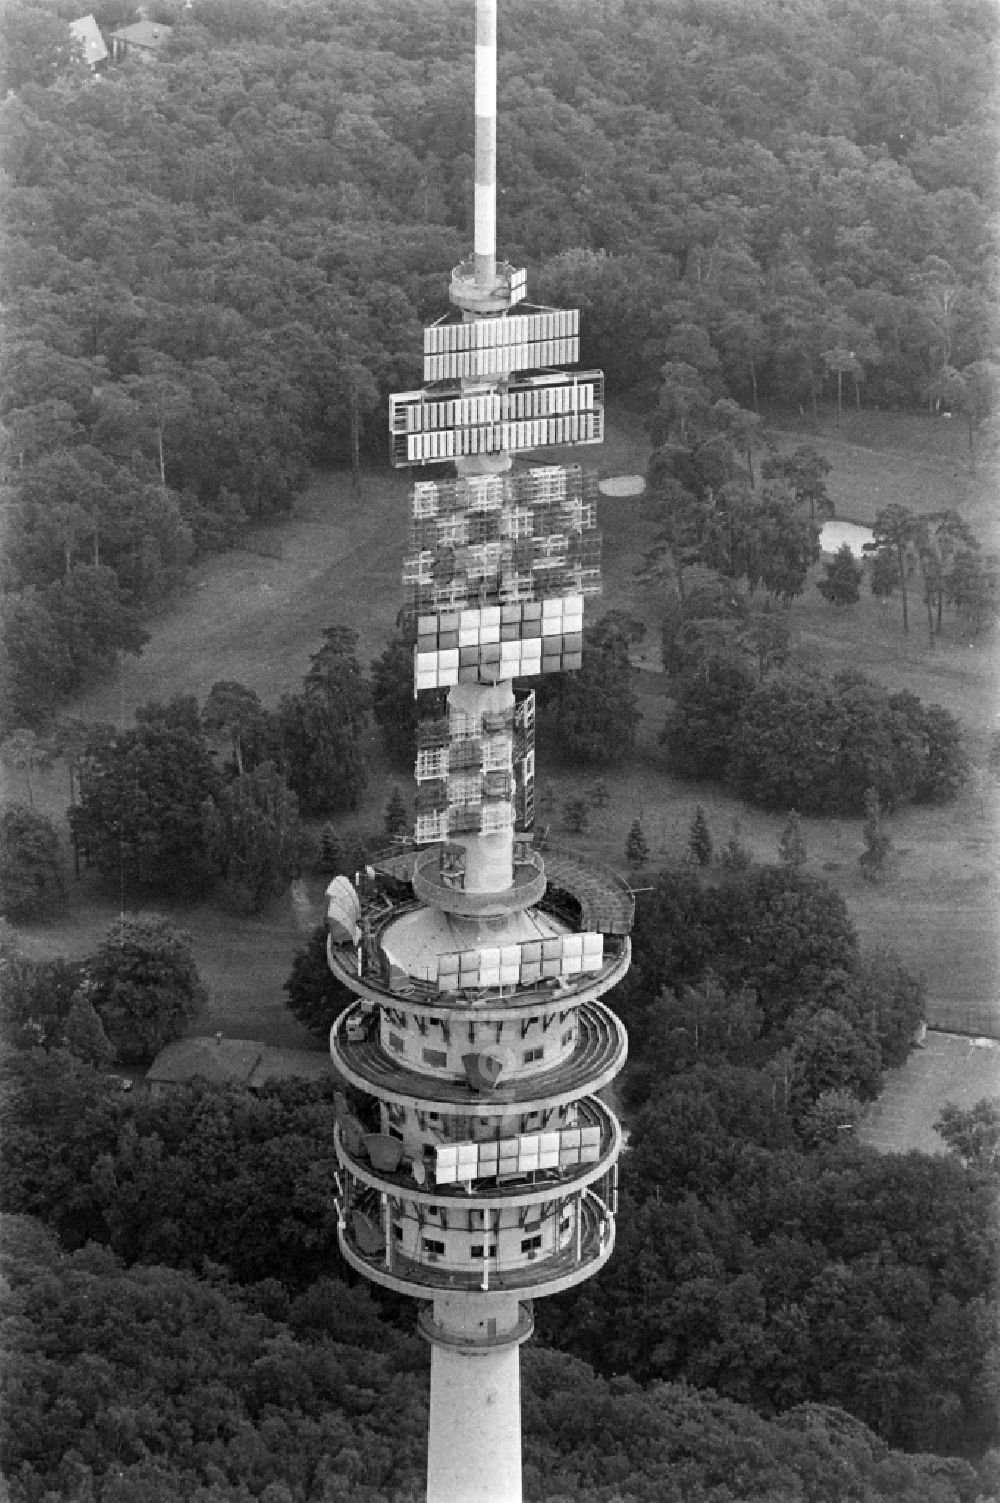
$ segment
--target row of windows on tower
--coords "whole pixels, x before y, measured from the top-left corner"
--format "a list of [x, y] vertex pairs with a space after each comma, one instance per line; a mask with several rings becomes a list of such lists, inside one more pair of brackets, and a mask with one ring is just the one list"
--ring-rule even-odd
[[[421, 1061], [432, 1068], [446, 1069], [449, 1064], [449, 1056], [447, 1051], [424, 1046], [421, 1052]], [[527, 1065], [539, 1062], [545, 1057], [545, 1045], [534, 1045], [528, 1049], [521, 1051], [521, 1064]], [[406, 1048], [404, 1038], [389, 1030], [388, 1039], [390, 1047], [401, 1054]], [[563, 1047], [573, 1041], [573, 1029], [564, 1031], [561, 1042]]]
[[458, 379], [479, 379], [502, 376], [519, 371], [576, 365], [580, 358], [579, 338], [526, 342], [497, 348], [425, 356], [423, 362], [423, 380], [430, 382]]
[[[469, 1249], [470, 1257], [474, 1259], [490, 1258], [495, 1259], [497, 1255], [497, 1243], [487, 1244], [472, 1244]], [[424, 1236], [421, 1241], [422, 1251], [433, 1256], [444, 1256], [446, 1251], [445, 1241]], [[542, 1234], [535, 1234], [520, 1241], [521, 1254], [527, 1254], [542, 1248]], [[403, 1241], [403, 1227], [395, 1226], [392, 1231], [396, 1240]], [[566, 1230], [570, 1229], [567, 1222]]]
[[510, 316], [490, 317], [451, 323], [442, 322], [423, 328], [423, 349], [426, 354], [509, 347], [513, 345], [573, 337], [579, 334], [579, 309], [558, 310], [550, 309]]
[[477, 454], [518, 452], [551, 445], [594, 444], [604, 442], [604, 417], [603, 408], [560, 416], [522, 421], [503, 421], [479, 426], [428, 432], [407, 432], [394, 436], [392, 443], [392, 458], [394, 465], [434, 463]]
[[589, 372], [579, 376], [528, 384], [512, 383], [509, 388], [489, 390], [476, 394], [451, 396], [440, 398], [426, 392], [403, 393], [390, 397], [390, 431], [395, 435], [479, 427], [515, 420], [584, 413], [603, 406], [603, 379], [599, 373]]

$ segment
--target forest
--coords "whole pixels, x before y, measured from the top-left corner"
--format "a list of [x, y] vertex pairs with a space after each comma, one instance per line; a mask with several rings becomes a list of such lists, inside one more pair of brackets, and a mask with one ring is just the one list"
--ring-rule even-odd
[[[230, 545], [248, 523], [285, 515], [311, 464], [348, 462], [354, 402], [363, 457], [386, 459], [386, 394], [419, 384], [420, 326], [441, 313], [443, 271], [461, 259], [471, 232], [472, 13], [435, 0], [421, 6], [201, 0], [193, 12], [161, 6], [157, 19], [178, 21], [155, 69], [126, 64], [93, 79], [65, 44], [65, 0], [19, 0], [5, 9], [3, 293], [7, 348], [0, 394], [4, 464], [3, 707], [13, 725], [44, 723], [63, 699], [121, 652], [141, 651], [144, 616], [178, 585], [197, 553]], [[535, 299], [581, 308], [583, 362], [602, 366], [614, 395], [651, 416], [662, 388], [697, 386], [748, 411], [806, 406], [847, 386], [848, 400], [901, 409], [942, 402], [968, 425], [971, 444], [989, 441], [996, 384], [992, 201], [995, 11], [985, 0], [951, 3], [710, 4], [631, 0], [534, 5], [512, 0], [502, 8], [500, 59], [504, 125], [498, 142], [502, 252], [527, 268]]]
[[[734, 836], [714, 862], [705, 826], [639, 897], [632, 974], [613, 997], [632, 1041], [620, 1102], [629, 1131], [616, 1257], [592, 1285], [537, 1307], [538, 1338], [523, 1354], [525, 1493], [535, 1503], [882, 1503], [971, 1503], [999, 1495], [996, 1114], [946, 1114], [940, 1155], [878, 1156], [852, 1130], [926, 1015], [923, 980], [890, 949], [862, 945], [837, 889], [804, 870], [795, 814], [869, 814], [877, 853], [879, 809], [953, 801], [970, 768], [958, 717], [850, 669], [827, 675], [790, 652], [786, 608], [819, 560], [817, 521], [831, 512], [817, 451], [779, 452], [764, 431], [769, 418], [848, 408], [951, 413], [972, 469], [995, 449], [998, 382], [995, 303], [996, 12], [986, 0], [548, 0], [503, 0], [500, 10], [500, 247], [540, 302], [581, 308], [582, 356], [650, 437], [646, 503], [659, 531], [647, 571], [664, 582], [662, 652], [670, 696], [661, 738], [676, 776], [718, 780], [753, 805], [790, 812], [779, 865], [752, 863]], [[140, 705], [129, 728], [58, 718], [71, 697], [142, 646], [198, 560], [286, 519], [313, 472], [352, 465], [352, 411], [363, 464], [387, 466], [386, 396], [420, 384], [421, 327], [443, 312], [445, 276], [471, 241], [473, 7], [442, 0], [159, 0], [150, 13], [174, 30], [153, 67], [125, 62], [92, 76], [67, 42], [68, 0], [11, 0], [0, 15], [4, 358], [0, 379], [0, 710], [29, 798], [0, 817], [0, 871], [8, 919], [56, 913], [66, 898], [62, 856], [52, 824], [31, 806], [31, 776], [54, 747], [67, 765], [76, 860], [138, 904], [215, 893], [253, 914], [303, 867], [346, 872], [406, 819], [398, 798], [364, 841], [304, 826], [359, 806], [374, 722], [394, 769], [412, 761], [411, 622], [404, 616], [367, 675], [351, 627], [328, 625], [299, 684], [269, 708], [242, 682]], [[183, 932], [158, 913], [130, 914], [85, 959], [30, 960], [0, 934], [0, 1197], [5, 1294], [0, 1460], [12, 1503], [410, 1503], [423, 1493], [427, 1353], [409, 1309], [353, 1283], [338, 1251], [332, 1199], [334, 1086], [272, 1084], [258, 1096], [197, 1084], [160, 1099], [122, 1089], [111, 1071], [140, 1066], [202, 1016], [206, 995]], [[880, 510], [871, 589], [909, 601], [922, 632], [985, 635], [996, 619], [997, 571], [961, 517]], [[583, 670], [539, 686], [539, 743], [598, 773], [631, 755], [639, 717], [628, 663], [642, 624], [612, 610], [589, 626]], [[285, 983], [288, 1010], [320, 1037], [341, 1004], [314, 934]], [[859, 583], [846, 562], [826, 566], [831, 611], [850, 607]], [[105, 31], [135, 17], [125, 0], [94, 9]], [[650, 853], [637, 820], [627, 859], [639, 869]]]

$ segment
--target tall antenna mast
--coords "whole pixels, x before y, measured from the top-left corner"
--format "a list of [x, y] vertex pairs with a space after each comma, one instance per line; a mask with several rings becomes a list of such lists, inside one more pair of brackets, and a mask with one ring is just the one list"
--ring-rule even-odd
[[[328, 890], [328, 960], [333, 973], [359, 997], [330, 1030], [335, 1069], [368, 1103], [359, 1113], [338, 1112], [338, 1237], [346, 1261], [370, 1280], [423, 1301], [417, 1327], [431, 1344], [428, 1503], [521, 1503], [519, 1347], [533, 1333], [533, 1299], [574, 1287], [604, 1267], [614, 1247], [621, 1126], [600, 1094], [626, 1062], [626, 1030], [600, 998], [623, 978], [629, 966], [634, 895], [620, 876], [570, 852], [534, 847], [534, 676], [581, 668], [584, 600], [601, 589], [596, 480], [575, 464], [545, 462], [541, 450], [599, 443], [603, 436], [603, 373], [560, 369], [579, 362], [579, 312], [527, 306], [525, 272], [498, 258], [496, 240], [496, 0], [476, 0], [474, 254], [450, 273], [451, 313], [424, 331], [424, 388], [390, 397], [390, 444], [395, 466], [436, 467], [411, 489], [410, 548], [403, 565], [414, 632], [414, 694], [435, 691], [417, 728], [415, 840], [374, 860], [366, 879], [337, 877]], [[530, 455], [529, 468], [513, 468], [518, 452]]]
[[477, 0], [475, 64], [475, 151], [474, 254], [476, 283], [481, 289], [492, 290], [496, 276], [496, 101], [497, 79], [497, 0]]

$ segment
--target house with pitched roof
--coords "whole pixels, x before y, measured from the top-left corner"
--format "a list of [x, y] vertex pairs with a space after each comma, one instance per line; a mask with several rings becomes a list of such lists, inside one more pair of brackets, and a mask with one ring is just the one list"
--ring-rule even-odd
[[214, 1036], [195, 1036], [174, 1041], [164, 1046], [147, 1071], [144, 1082], [152, 1096], [159, 1096], [174, 1086], [184, 1085], [199, 1079], [215, 1085], [236, 1085], [257, 1091], [268, 1081], [293, 1078], [312, 1080], [329, 1079], [333, 1072], [328, 1052], [279, 1048], [273, 1047], [256, 1040], [230, 1039], [219, 1034]]
[[143, 20], [120, 28], [110, 34], [111, 54], [115, 62], [127, 58], [146, 62], [153, 61], [172, 34], [172, 27], [147, 20]]

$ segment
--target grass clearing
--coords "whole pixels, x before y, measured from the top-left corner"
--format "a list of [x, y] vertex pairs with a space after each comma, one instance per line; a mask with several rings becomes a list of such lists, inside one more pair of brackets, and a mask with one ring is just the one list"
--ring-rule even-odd
[[[183, 692], [203, 698], [218, 679], [237, 679], [255, 688], [266, 704], [297, 688], [325, 625], [349, 621], [359, 630], [361, 662], [369, 663], [389, 639], [402, 596], [399, 580], [406, 535], [408, 481], [400, 475], [366, 473], [358, 496], [347, 473], [319, 473], [282, 533], [280, 559], [236, 552], [208, 558], [193, 571], [191, 585], [151, 622], [151, 640], [140, 659], [127, 659], [114, 679], [93, 688], [69, 708], [83, 718], [129, 724], [137, 704]], [[894, 876], [876, 889], [864, 885], [856, 860], [862, 849], [860, 820], [803, 820], [810, 870], [842, 891], [865, 944], [891, 943], [928, 979], [932, 1021], [987, 1032], [1000, 1026], [997, 941], [997, 802], [995, 784], [981, 770], [968, 794], [947, 809], [905, 809], [889, 821], [899, 858]], [[658, 665], [663, 586], [635, 579], [653, 534], [640, 497], [606, 497], [598, 505], [604, 544], [604, 597], [591, 611], [623, 608], [647, 624], [636, 681], [643, 715], [637, 755], [630, 765], [603, 776], [611, 794], [606, 808], [591, 810], [589, 832], [573, 840], [586, 852], [624, 868], [627, 828], [639, 816], [653, 852], [649, 870], [683, 855], [695, 805], [704, 804], [718, 851], [738, 824], [739, 838], [759, 860], [774, 860], [785, 817], [748, 809], [724, 790], [672, 779], [657, 746], [666, 690]], [[868, 523], [890, 498], [926, 510], [954, 503], [992, 546], [998, 539], [989, 475], [968, 472], [958, 428], [916, 416], [846, 414], [842, 429], [831, 422], [783, 429], [787, 443], [814, 442], [835, 466], [829, 480], [841, 517]], [[902, 632], [897, 599], [884, 619], [870, 596], [842, 613], [825, 603], [813, 584], [790, 612], [799, 650], [829, 670], [854, 665], [893, 688], [905, 688], [960, 715], [979, 759], [998, 706], [993, 643], [968, 645], [949, 636], [929, 651], [916, 603], [908, 638]], [[312, 878], [296, 904], [289, 893], [260, 918], [239, 917], [214, 904], [168, 910], [192, 935], [198, 963], [212, 994], [208, 1029], [291, 1047], [321, 1047], [285, 1011], [281, 989], [294, 953], [321, 912], [321, 881]], [[119, 911], [119, 900], [88, 876], [71, 884], [68, 910], [58, 923], [18, 931], [25, 948], [36, 955], [86, 954]], [[644, 472], [649, 448], [640, 419], [617, 408], [603, 447], [564, 454], [606, 476]], [[539, 822], [562, 839], [562, 803], [599, 775], [559, 766], [554, 748], [539, 745]], [[339, 830], [378, 828], [394, 782], [410, 795], [410, 772], [388, 765], [373, 734], [368, 795], [358, 814], [336, 821]], [[35, 804], [61, 822], [68, 800], [64, 768], [36, 775]], [[9, 796], [24, 798], [23, 774], [10, 773]]]
[[1000, 1043], [992, 1039], [975, 1039], [928, 1031], [924, 1048], [913, 1051], [904, 1066], [889, 1072], [882, 1095], [867, 1108], [858, 1130], [859, 1141], [885, 1152], [917, 1151], [940, 1154], [948, 1151], [933, 1125], [946, 1102], [969, 1110], [980, 1099], [1000, 1093]]

